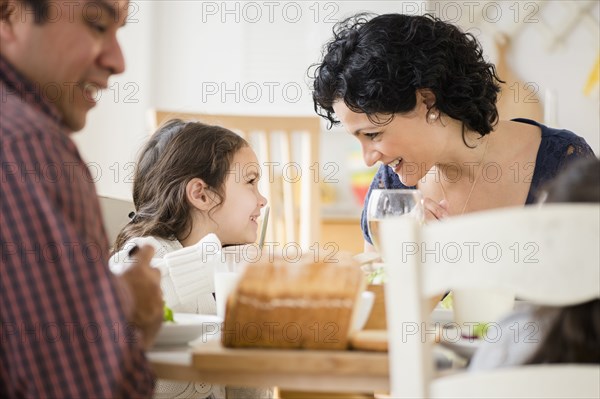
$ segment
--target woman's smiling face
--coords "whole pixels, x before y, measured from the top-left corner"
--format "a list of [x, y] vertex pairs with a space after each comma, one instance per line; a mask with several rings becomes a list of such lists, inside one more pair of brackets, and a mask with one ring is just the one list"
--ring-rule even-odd
[[354, 112], [342, 100], [338, 100], [333, 105], [336, 116], [348, 132], [358, 139], [362, 147], [364, 161], [367, 166], [371, 166], [378, 162], [388, 165], [399, 177], [402, 183], [407, 186], [415, 186], [424, 175], [433, 167], [442, 151], [444, 142], [431, 124], [426, 123], [427, 107], [423, 102], [417, 100], [417, 105], [414, 110], [406, 114], [395, 114], [390, 122], [386, 124], [390, 117], [386, 115], [375, 115], [371, 117], [375, 122], [382, 121], [383, 124], [377, 124], [370, 120], [367, 114]]

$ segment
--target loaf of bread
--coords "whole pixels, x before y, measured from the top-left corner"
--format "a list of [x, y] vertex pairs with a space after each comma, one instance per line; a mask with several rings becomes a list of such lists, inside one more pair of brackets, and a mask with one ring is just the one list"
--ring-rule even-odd
[[293, 263], [280, 259], [248, 265], [234, 293], [228, 298], [225, 319], [222, 331], [222, 342], [224, 346], [231, 347], [291, 348], [328, 349], [346, 349], [349, 344], [349, 337], [357, 302], [366, 285], [364, 274], [353, 260], [349, 258], [335, 263], [303, 261]]

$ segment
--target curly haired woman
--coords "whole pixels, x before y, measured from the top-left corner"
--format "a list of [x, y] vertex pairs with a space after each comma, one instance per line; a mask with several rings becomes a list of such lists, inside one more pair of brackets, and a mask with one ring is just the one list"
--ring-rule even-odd
[[[473, 35], [429, 15], [419, 16], [389, 14], [373, 17], [360, 13], [336, 25], [333, 39], [326, 45], [322, 62], [314, 66], [312, 73], [315, 111], [333, 124], [342, 123], [347, 131], [360, 141], [367, 166], [381, 163], [365, 200], [366, 204], [372, 189], [416, 188], [423, 192], [425, 213], [429, 220], [487, 209], [535, 203], [537, 190], [575, 159], [593, 156], [593, 152], [584, 139], [569, 131], [551, 128], [531, 120], [521, 119], [500, 122], [496, 106], [501, 82], [494, 66], [484, 60], [482, 48]], [[363, 210], [362, 225], [366, 250], [372, 250]]]

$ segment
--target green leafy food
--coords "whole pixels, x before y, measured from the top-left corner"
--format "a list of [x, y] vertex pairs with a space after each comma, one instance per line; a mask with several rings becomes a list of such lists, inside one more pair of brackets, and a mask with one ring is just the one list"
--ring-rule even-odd
[[381, 267], [373, 271], [367, 276], [367, 280], [369, 284], [383, 284], [385, 281], [386, 276], [385, 275], [384, 269]]
[[453, 295], [451, 291], [450, 293], [448, 293], [440, 303], [441, 307], [445, 309], [449, 309], [452, 310], [453, 308]]
[[166, 322], [170, 322], [175, 323], [173, 315], [173, 311], [165, 304], [164, 305], [164, 314], [163, 321]]
[[476, 337], [480, 338], [484, 338], [487, 332], [488, 327], [490, 323], [477, 323], [473, 328], [473, 335]]

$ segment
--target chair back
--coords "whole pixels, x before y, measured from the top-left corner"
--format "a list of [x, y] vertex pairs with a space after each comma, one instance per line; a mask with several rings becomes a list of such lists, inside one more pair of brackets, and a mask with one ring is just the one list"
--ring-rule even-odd
[[106, 196], [98, 196], [101, 208], [104, 224], [109, 240], [110, 247], [113, 245], [118, 234], [121, 230], [130, 220], [128, 216], [130, 212], [135, 211], [133, 201]]
[[[433, 380], [433, 366], [431, 354], [431, 340], [424, 340], [422, 334], [409, 334], [412, 325], [425, 330], [428, 322], [425, 299], [452, 289], [467, 288], [497, 288], [513, 291], [518, 298], [537, 304], [564, 306], [586, 302], [600, 297], [600, 254], [597, 247], [600, 237], [600, 207], [596, 204], [549, 204], [541, 207], [509, 208], [475, 213], [422, 226], [409, 219], [389, 219], [382, 222], [381, 239], [387, 274], [386, 303], [389, 333], [391, 393], [393, 397], [437, 397], [446, 395], [460, 397], [518, 396], [523, 397], [544, 397], [548, 384], [563, 383], [572, 387], [572, 383], [564, 379], [574, 374], [584, 385], [563, 396], [568, 397], [581, 393], [598, 392], [600, 367], [564, 365], [550, 367], [540, 366], [526, 366], [515, 368], [514, 372], [503, 370], [481, 373], [465, 373], [444, 385], [447, 378]], [[529, 378], [546, 381], [539, 385], [539, 391], [529, 390], [524, 384]], [[562, 372], [566, 373], [560, 379], [554, 378]], [[558, 389], [552, 393], [566, 392]]]
[[434, 380], [430, 388], [430, 397], [437, 398], [503, 398], [600, 398], [600, 366], [594, 365], [564, 364], [554, 364], [552, 365], [530, 365], [513, 368], [500, 369], [488, 372], [463, 373]]
[[261, 192], [267, 199], [271, 207], [265, 241], [282, 245], [291, 244], [298, 245], [304, 251], [308, 251], [311, 246], [319, 241], [320, 223], [319, 162], [319, 147], [320, 121], [318, 117], [286, 116], [258, 116], [224, 115], [174, 112], [154, 109], [151, 113], [155, 128], [171, 119], [194, 120], [209, 124], [222, 126], [235, 132], [248, 141], [256, 152], [261, 166], [262, 175], [259, 185]]

